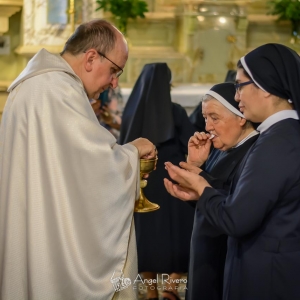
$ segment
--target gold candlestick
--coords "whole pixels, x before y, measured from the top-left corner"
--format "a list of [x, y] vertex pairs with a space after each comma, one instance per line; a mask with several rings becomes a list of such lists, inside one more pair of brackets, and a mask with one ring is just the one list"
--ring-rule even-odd
[[70, 17], [69, 16], [71, 27], [72, 34], [75, 30], [75, 0], [70, 0], [69, 4], [69, 8], [68, 13]]

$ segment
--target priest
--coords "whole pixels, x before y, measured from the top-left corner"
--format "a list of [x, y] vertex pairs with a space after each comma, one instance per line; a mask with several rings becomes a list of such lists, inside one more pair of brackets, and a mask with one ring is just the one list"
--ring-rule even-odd
[[156, 156], [155, 146], [149, 141], [141, 138], [121, 146], [116, 143], [116, 139], [99, 123], [88, 99], [97, 99], [100, 93], [109, 87], [115, 88], [127, 60], [129, 50], [122, 34], [108, 22], [101, 20], [94, 20], [79, 26], [66, 43], [62, 55], [54, 55], [43, 49], [32, 58], [25, 69], [11, 85], [1, 124], [0, 143], [0, 298], [19, 300], [79, 300], [135, 299], [136, 295], [131, 283], [137, 276], [135, 233], [133, 221], [134, 203], [139, 191], [139, 158]]

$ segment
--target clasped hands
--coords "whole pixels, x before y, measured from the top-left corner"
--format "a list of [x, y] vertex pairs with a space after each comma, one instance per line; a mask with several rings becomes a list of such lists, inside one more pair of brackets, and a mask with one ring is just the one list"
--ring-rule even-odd
[[194, 200], [198, 200], [202, 194], [205, 187], [210, 187], [209, 183], [202, 177], [198, 175], [202, 171], [200, 168], [207, 159], [209, 155], [211, 146], [210, 134], [202, 132], [197, 132], [189, 139], [188, 146], [188, 153], [187, 162], [182, 162], [179, 164], [181, 168], [172, 164], [171, 162], [165, 162], [165, 168], [168, 172], [171, 179], [178, 183], [176, 185], [171, 181], [165, 178], [164, 180], [164, 184], [167, 190], [171, 195], [184, 201]]

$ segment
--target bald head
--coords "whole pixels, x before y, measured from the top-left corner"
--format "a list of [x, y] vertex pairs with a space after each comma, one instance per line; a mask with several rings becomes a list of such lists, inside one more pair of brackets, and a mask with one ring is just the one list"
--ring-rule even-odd
[[69, 53], [75, 56], [81, 53], [85, 52], [89, 49], [93, 48], [102, 53], [105, 54], [111, 51], [115, 46], [117, 40], [121, 41], [127, 45], [126, 41], [122, 33], [118, 29], [108, 22], [104, 20], [100, 19], [96, 19], [89, 22], [84, 23], [80, 25], [67, 41], [61, 54]]
[[102, 20], [93, 20], [93, 21], [80, 25], [66, 43], [61, 55], [71, 67], [76, 74], [81, 79], [89, 99], [98, 99], [100, 93], [110, 87], [115, 88], [118, 84], [118, 77], [122, 72], [128, 58], [128, 50], [127, 43], [122, 33], [112, 25], [106, 21]]

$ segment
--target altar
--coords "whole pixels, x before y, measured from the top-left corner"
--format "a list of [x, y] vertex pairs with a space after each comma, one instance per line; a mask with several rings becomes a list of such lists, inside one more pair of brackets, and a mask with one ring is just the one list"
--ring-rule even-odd
[[[171, 92], [173, 101], [181, 104], [190, 113], [199, 102], [206, 90], [216, 83], [223, 82], [228, 70], [234, 69], [238, 60], [250, 50], [262, 44], [270, 42], [289, 44], [290, 36], [290, 28], [288, 22], [275, 23], [276, 17], [268, 14], [267, 0], [252, 1], [222, 0], [210, 0], [206, 1], [194, 0], [145, 0], [148, 4], [149, 11], [144, 19], [129, 20], [126, 38], [129, 46], [129, 57], [119, 82], [126, 101], [144, 65], [148, 63], [163, 62], [167, 63], [172, 72], [174, 87]], [[101, 10], [96, 11], [97, 5], [96, 0], [0, 0], [0, 70], [0, 118], [7, 96], [6, 90], [10, 84], [24, 68], [28, 62], [40, 49], [44, 48], [53, 53], [61, 53], [65, 42], [79, 24], [97, 18], [104, 18], [114, 23], [112, 15]]]

